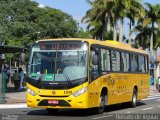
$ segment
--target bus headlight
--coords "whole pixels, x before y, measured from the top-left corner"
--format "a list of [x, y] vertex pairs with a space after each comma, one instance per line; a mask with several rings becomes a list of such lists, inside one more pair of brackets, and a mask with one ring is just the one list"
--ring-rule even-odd
[[34, 91], [28, 88], [28, 90], [27, 90], [30, 95], [35, 96], [36, 94]]
[[72, 94], [75, 98], [76, 97], [86, 92], [87, 91], [87, 87], [85, 87], [81, 89]]

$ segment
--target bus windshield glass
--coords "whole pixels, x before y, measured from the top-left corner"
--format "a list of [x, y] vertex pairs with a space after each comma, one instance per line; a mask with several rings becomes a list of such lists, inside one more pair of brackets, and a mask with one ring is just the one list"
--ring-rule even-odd
[[66, 81], [70, 82], [78, 80], [83, 80], [87, 78], [87, 71], [88, 51], [88, 44], [84, 42], [40, 42], [33, 46], [32, 51], [31, 60], [30, 58], [29, 77], [30, 77], [36, 80], [46, 81], [50, 81], [54, 82], [54, 81], [58, 82], [62, 81]]

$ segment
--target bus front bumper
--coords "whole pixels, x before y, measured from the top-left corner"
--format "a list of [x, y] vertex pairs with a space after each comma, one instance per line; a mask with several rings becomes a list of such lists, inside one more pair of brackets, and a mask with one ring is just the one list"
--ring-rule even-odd
[[88, 108], [88, 97], [87, 90], [86, 92], [79, 96], [75, 97], [71, 95], [66, 97], [61, 96], [55, 97], [43, 97], [39, 95], [32, 96], [32, 95], [27, 92], [26, 91], [27, 101], [27, 105], [28, 107], [39, 108], [76, 108], [74, 109], [78, 108], [76, 109], [81, 108]]

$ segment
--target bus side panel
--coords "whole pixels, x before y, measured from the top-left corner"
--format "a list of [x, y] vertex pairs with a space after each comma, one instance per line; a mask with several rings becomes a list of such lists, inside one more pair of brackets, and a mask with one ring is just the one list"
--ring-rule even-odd
[[92, 107], [98, 107], [99, 105], [99, 101], [101, 92], [104, 86], [106, 89], [107, 87], [108, 93], [107, 92], [108, 97], [108, 103], [107, 103], [108, 105], [117, 103], [117, 101], [119, 98], [117, 96], [117, 89], [116, 84], [115, 84], [117, 80], [116, 75], [117, 74], [107, 74], [105, 75], [104, 75], [96, 79], [90, 83], [88, 87], [89, 89], [88, 88], [89, 98], [89, 106]]
[[140, 100], [148, 96], [149, 92], [149, 75], [145, 74], [138, 74], [120, 73], [111, 73], [102, 76], [91, 82], [88, 87], [89, 101], [89, 106], [92, 107], [98, 107], [99, 103], [100, 94], [103, 87], [106, 87], [108, 90], [108, 105], [121, 103], [126, 102], [128, 102], [132, 100], [133, 90], [136, 85], [138, 89], [138, 100]]
[[106, 74], [108, 75], [104, 75], [102, 79], [103, 79], [103, 84], [105, 84], [107, 86], [108, 90], [108, 105], [114, 104], [117, 103], [118, 98], [117, 95], [117, 84], [116, 86], [117, 82], [117, 75], [115, 74]]
[[117, 90], [117, 95], [119, 99], [118, 98], [117, 103], [126, 102], [130, 101], [132, 96], [132, 91], [133, 87], [132, 87], [135, 81], [133, 80], [133, 76], [132, 74], [122, 73], [117, 73], [117, 84], [116, 82]]
[[138, 89], [138, 100], [140, 100], [147, 97], [149, 94], [149, 81], [150, 75], [148, 74], [149, 75], [145, 74], [140, 74], [138, 80], [138, 84], [139, 88]]
[[88, 99], [89, 103], [88, 104], [90, 108], [94, 107], [98, 107], [99, 101], [100, 92], [101, 86], [101, 80], [102, 79], [98, 78], [96, 79], [89, 84], [88, 87]]

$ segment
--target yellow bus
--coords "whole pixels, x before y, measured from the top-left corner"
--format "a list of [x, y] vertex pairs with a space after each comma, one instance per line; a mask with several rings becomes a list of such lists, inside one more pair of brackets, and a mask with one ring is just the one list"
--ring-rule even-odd
[[129, 45], [114, 41], [100, 41], [91, 39], [71, 38], [60, 38], [58, 39], [54, 39], [40, 40], [35, 42], [32, 47], [29, 64], [28, 70], [27, 85], [27, 103], [28, 107], [39, 108], [45, 108], [50, 113], [56, 113], [60, 109], [66, 108], [77, 109], [82, 109], [93, 108], [98, 113], [103, 113], [105, 106], [126, 102], [129, 102], [134, 108], [136, 105], [138, 100], [140, 100], [148, 96], [149, 92], [149, 77], [148, 56], [145, 51], [133, 48]]

